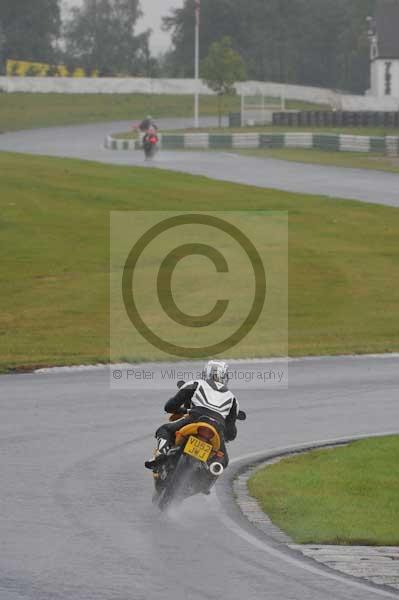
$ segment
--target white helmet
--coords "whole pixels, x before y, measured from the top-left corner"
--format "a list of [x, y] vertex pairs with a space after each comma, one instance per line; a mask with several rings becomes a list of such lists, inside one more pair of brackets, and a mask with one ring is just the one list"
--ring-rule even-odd
[[228, 382], [228, 365], [226, 362], [217, 360], [211, 360], [206, 363], [203, 372], [203, 378], [207, 381], [211, 381], [215, 382], [220, 383], [226, 386]]

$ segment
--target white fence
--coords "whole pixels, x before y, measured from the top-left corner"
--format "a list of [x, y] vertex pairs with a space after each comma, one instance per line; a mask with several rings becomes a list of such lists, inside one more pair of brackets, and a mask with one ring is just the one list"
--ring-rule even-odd
[[[94, 93], [109, 94], [193, 94], [196, 88], [196, 82], [192, 79], [160, 79], [138, 78], [93, 78], [29, 77], [0, 77], [0, 89], [6, 92], [54, 93], [73, 94], [90, 94]], [[329, 89], [286, 84], [284, 88], [284, 95], [287, 100], [295, 100], [327, 105], [337, 110], [399, 111], [399, 99], [389, 97], [379, 98], [371, 96], [360, 96], [341, 94]], [[237, 94], [257, 95], [259, 94], [272, 97], [280, 97], [282, 88], [280, 83], [248, 81], [236, 84]], [[199, 92], [204, 95], [211, 95], [214, 93], [201, 81]]]
[[[395, 111], [399, 110], [399, 98], [387, 97], [380, 98], [368, 95], [364, 96], [339, 93], [331, 89], [287, 84], [284, 84], [284, 98], [287, 100], [294, 100], [326, 105], [331, 107], [336, 110], [353, 111]], [[267, 82], [247, 81], [248, 82], [237, 83], [236, 88], [238, 93], [248, 95], [262, 95], [279, 98], [282, 93], [282, 85], [278, 83]]]
[[[92, 94], [96, 93], [105, 94], [165, 94], [182, 95], [193, 94], [195, 90], [195, 80], [189, 79], [160, 79], [138, 78], [88, 78], [36, 77], [0, 77], [0, 88], [7, 92], [59, 93], [68, 94]], [[200, 82], [200, 94], [209, 95], [214, 93], [204, 84]]]

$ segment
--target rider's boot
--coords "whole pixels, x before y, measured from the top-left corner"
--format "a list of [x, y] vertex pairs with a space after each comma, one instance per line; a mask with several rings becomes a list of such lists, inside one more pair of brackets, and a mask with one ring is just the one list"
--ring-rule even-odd
[[157, 449], [155, 450], [155, 454], [153, 459], [144, 463], [145, 467], [151, 470], [153, 470], [158, 463], [162, 461], [162, 457], [165, 457], [170, 449], [170, 444], [169, 440], [165, 438], [159, 437], [157, 440]]

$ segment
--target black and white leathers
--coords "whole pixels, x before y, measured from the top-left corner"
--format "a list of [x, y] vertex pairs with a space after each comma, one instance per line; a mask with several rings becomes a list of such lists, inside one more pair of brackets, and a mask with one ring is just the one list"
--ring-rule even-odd
[[193, 412], [208, 414], [213, 416], [223, 423], [226, 431], [226, 438], [231, 440], [236, 437], [236, 420], [239, 409], [239, 404], [232, 392], [228, 390], [226, 386], [218, 382], [210, 381], [200, 379], [185, 383], [179, 390], [176, 395], [167, 402], [165, 406], [165, 411], [169, 413], [179, 412], [182, 407]]
[[207, 408], [221, 415], [226, 420], [235, 402], [237, 413], [238, 411], [238, 404], [234, 396], [223, 384], [215, 382], [208, 383], [206, 380], [200, 380], [199, 381], [186, 383], [183, 387], [187, 386], [189, 387], [196, 383], [196, 388], [192, 396], [191, 401], [192, 406]]

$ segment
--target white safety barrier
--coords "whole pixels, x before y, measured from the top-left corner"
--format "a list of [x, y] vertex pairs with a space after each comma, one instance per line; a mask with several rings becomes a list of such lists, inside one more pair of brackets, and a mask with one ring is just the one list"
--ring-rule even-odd
[[[7, 93], [18, 92], [78, 94], [151, 94], [160, 95], [164, 94], [179, 95], [195, 94], [196, 86], [195, 79], [139, 78], [77, 78], [47, 77], [2, 77], [0, 79], [0, 89]], [[364, 96], [338, 93], [333, 90], [323, 88], [268, 82], [247, 81], [238, 83], [235, 87], [238, 94], [255, 95], [263, 94], [272, 97], [279, 97], [283, 92], [285, 100], [294, 100], [326, 105], [338, 110], [399, 111], [399, 98]], [[211, 95], [215, 94], [201, 81], [199, 87], [200, 95]]]
[[[343, 134], [304, 133], [235, 133], [231, 134], [197, 133], [186, 134], [159, 134], [159, 146], [168, 149], [201, 148], [225, 149], [266, 148], [300, 148], [309, 149], [313, 148], [328, 151], [357, 152], [383, 154], [395, 156], [399, 156], [399, 137], [388, 136], [382, 137], [359, 136]], [[133, 150], [140, 147], [140, 141], [132, 139], [119, 139], [112, 136], [107, 136], [104, 143], [105, 148], [113, 150]]]
[[250, 133], [242, 134], [236, 133], [232, 135], [232, 148], [259, 148], [259, 133]]
[[313, 148], [313, 133], [285, 133], [285, 147], [292, 147]]
[[185, 134], [185, 138], [184, 143], [185, 143], [185, 147], [190, 148], [209, 148], [209, 137], [207, 133], [199, 133], [197, 134]]
[[[191, 79], [160, 79], [138, 78], [88, 78], [36, 77], [0, 77], [0, 88], [6, 92], [58, 93], [69, 94], [151, 94], [160, 95], [164, 94], [179, 95], [193, 94], [195, 89], [195, 81]], [[205, 84], [200, 83], [199, 92], [203, 95], [210, 95], [214, 94]]]
[[340, 148], [342, 151], [363, 152], [370, 152], [370, 138], [366, 136], [355, 136], [351, 135], [341, 134], [340, 137]]
[[252, 96], [261, 95], [272, 97], [279, 97], [283, 95], [286, 100], [294, 100], [326, 105], [338, 110], [357, 111], [395, 111], [399, 110], [399, 98], [366, 96], [346, 94], [337, 92], [332, 89], [288, 84], [282, 84], [271, 82], [246, 81], [236, 84], [236, 89], [239, 94], [252, 95]]

